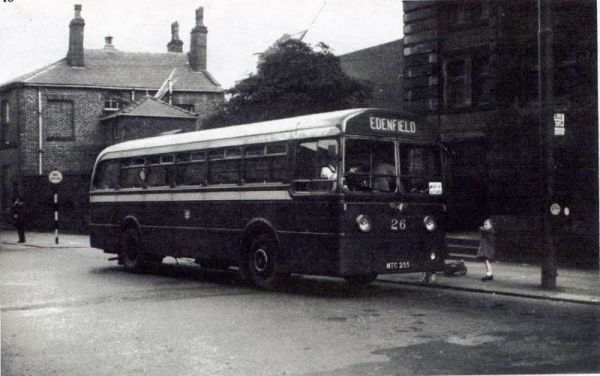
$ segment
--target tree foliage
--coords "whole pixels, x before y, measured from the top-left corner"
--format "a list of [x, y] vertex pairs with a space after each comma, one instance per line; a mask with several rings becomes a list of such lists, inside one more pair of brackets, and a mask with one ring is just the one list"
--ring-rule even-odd
[[281, 42], [264, 54], [258, 65], [256, 73], [239, 82], [227, 92], [232, 96], [222, 110], [205, 122], [205, 128], [213, 128], [223, 126], [275, 119], [312, 113], [330, 111], [360, 106], [370, 94], [367, 86], [347, 76], [342, 70], [339, 58], [335, 56], [327, 45], [320, 43], [314, 49], [309, 45], [294, 38]]

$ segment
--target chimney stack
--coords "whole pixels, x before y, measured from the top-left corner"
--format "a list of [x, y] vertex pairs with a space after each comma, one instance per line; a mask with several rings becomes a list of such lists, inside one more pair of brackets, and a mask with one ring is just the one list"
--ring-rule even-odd
[[183, 51], [183, 43], [179, 38], [179, 27], [178, 22], [173, 22], [171, 25], [171, 36], [172, 34], [171, 40], [167, 45], [168, 52], [173, 52], [182, 53]]
[[191, 32], [191, 38], [190, 51], [188, 56], [190, 65], [194, 71], [203, 71], [207, 69], [207, 29], [203, 23], [203, 8], [199, 7], [196, 11], [196, 25]]
[[105, 43], [104, 50], [109, 51], [115, 51], [115, 48], [113, 44], [112, 43], [113, 37], [111, 36], [106, 36], [105, 39]]
[[69, 49], [67, 55], [67, 61], [68, 65], [78, 67], [84, 67], [84, 61], [83, 35], [85, 23], [83, 18], [81, 16], [81, 11], [82, 7], [79, 3], [74, 6], [75, 12], [74, 18], [70, 22]]

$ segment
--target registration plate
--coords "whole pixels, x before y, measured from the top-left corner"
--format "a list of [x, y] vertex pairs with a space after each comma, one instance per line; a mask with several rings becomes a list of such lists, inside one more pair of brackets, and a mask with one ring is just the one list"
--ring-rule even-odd
[[396, 262], [390, 262], [386, 263], [386, 270], [397, 270], [406, 269], [410, 268], [410, 261], [400, 261]]

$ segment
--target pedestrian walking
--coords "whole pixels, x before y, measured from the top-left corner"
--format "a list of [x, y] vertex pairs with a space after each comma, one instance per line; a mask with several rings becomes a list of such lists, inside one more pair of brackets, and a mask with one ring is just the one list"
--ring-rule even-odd
[[477, 259], [484, 261], [486, 269], [486, 275], [482, 279], [482, 281], [489, 281], [493, 280], [493, 272], [491, 263], [495, 257], [495, 229], [491, 220], [492, 219], [486, 219], [482, 227], [480, 227], [481, 239], [480, 245], [478, 251], [476, 255]]
[[24, 201], [18, 195], [13, 204], [12, 209], [12, 214], [13, 222], [18, 232], [18, 243], [25, 243], [25, 218]]

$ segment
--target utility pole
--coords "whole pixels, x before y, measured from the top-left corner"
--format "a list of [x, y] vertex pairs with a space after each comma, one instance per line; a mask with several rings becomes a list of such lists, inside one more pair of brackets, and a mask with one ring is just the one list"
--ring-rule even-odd
[[539, 121], [544, 168], [542, 171], [544, 175], [545, 187], [542, 216], [543, 220], [543, 258], [541, 266], [541, 284], [544, 289], [556, 289], [557, 270], [556, 263], [556, 253], [554, 244], [552, 224], [550, 209], [554, 194], [554, 171], [555, 167], [553, 157], [553, 131], [554, 127], [553, 112], [553, 45], [552, 15], [551, 10], [552, 0], [538, 0], [539, 29], [538, 33], [539, 55], [539, 89], [540, 111]]

